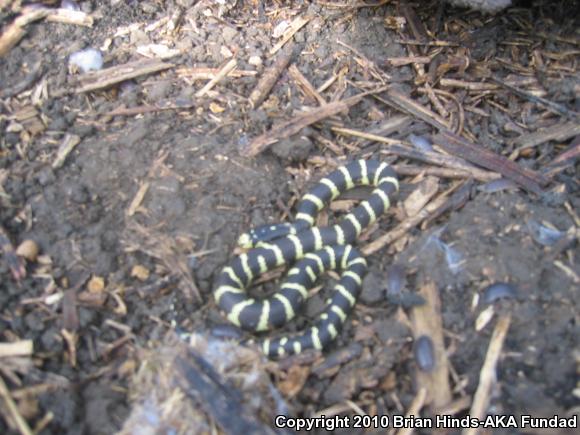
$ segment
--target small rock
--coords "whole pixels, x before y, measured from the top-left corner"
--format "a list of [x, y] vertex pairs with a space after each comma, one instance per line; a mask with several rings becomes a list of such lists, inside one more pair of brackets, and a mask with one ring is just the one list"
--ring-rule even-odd
[[290, 138], [281, 140], [274, 144], [271, 148], [272, 152], [278, 157], [286, 161], [298, 162], [306, 160], [310, 155], [313, 148], [313, 144], [306, 134], [302, 134], [300, 135], [296, 135]]
[[30, 239], [24, 241], [17, 247], [16, 252], [17, 255], [24, 258], [29, 261], [35, 262], [38, 256], [39, 250], [37, 243]]
[[103, 57], [100, 51], [94, 48], [90, 48], [72, 54], [69, 59], [69, 63], [72, 67], [76, 67], [84, 73], [93, 70], [100, 70], [103, 66]]
[[360, 297], [360, 301], [368, 305], [375, 304], [386, 299], [384, 295], [386, 284], [386, 277], [376, 273], [370, 272], [363, 280], [362, 289]]
[[230, 44], [238, 33], [237, 30], [234, 29], [228, 26], [227, 26], [223, 28], [222, 32], [222, 36], [226, 44]]
[[255, 66], [261, 66], [262, 64], [262, 59], [258, 56], [251, 56], [248, 61], [249, 64]]
[[137, 278], [139, 280], [144, 282], [148, 279], [150, 275], [150, 271], [145, 267], [141, 265], [134, 265], [131, 271], [131, 277]]
[[104, 278], [97, 276], [93, 276], [90, 280], [87, 285], [87, 288], [90, 293], [99, 293], [103, 291], [105, 287], [105, 283]]

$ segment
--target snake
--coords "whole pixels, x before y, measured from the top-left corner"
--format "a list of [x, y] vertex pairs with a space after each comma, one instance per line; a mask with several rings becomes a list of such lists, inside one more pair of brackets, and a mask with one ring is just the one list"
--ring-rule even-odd
[[[356, 303], [367, 268], [366, 260], [353, 245], [363, 231], [371, 225], [390, 208], [392, 195], [398, 191], [399, 185], [395, 172], [387, 163], [369, 159], [354, 161], [338, 168], [317, 182], [299, 201], [294, 221], [256, 227], [238, 237], [238, 245], [248, 250], [233, 258], [218, 274], [213, 294], [216, 305], [230, 322], [239, 328], [256, 333], [279, 328], [294, 318], [308, 297], [309, 291], [325, 271], [331, 270], [340, 271], [340, 278], [334, 286], [324, 309], [310, 326], [294, 334], [261, 339], [259, 344], [264, 354], [272, 358], [297, 354], [307, 349], [323, 349], [337, 337]], [[357, 186], [374, 186], [370, 195], [333, 225], [319, 227], [315, 225], [318, 213], [341, 194]], [[247, 292], [256, 278], [280, 266], [290, 267], [284, 281], [273, 295], [263, 298], [254, 298]]]

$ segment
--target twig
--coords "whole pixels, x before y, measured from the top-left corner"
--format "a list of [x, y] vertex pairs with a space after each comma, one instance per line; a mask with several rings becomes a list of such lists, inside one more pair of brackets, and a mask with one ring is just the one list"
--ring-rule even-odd
[[[175, 70], [176, 74], [181, 77], [193, 80], [211, 80], [219, 73], [220, 69], [214, 68], [199, 67], [191, 68], [183, 67]], [[257, 71], [249, 70], [241, 70], [237, 69], [229, 72], [227, 76], [235, 78], [244, 77], [249, 77], [257, 75]]]
[[0, 358], [4, 357], [21, 356], [28, 356], [32, 355], [33, 351], [33, 344], [32, 340], [20, 340], [20, 341], [8, 343], [0, 343]]
[[426, 303], [422, 305], [414, 307], [411, 313], [412, 326], [414, 338], [417, 339], [422, 336], [427, 336], [433, 342], [434, 360], [435, 364], [433, 370], [429, 372], [417, 369], [416, 374], [417, 385], [427, 389], [427, 400], [431, 407], [438, 409], [448, 405], [452, 399], [452, 395], [449, 383], [449, 370], [447, 354], [444, 343], [443, 324], [441, 314], [441, 302], [438, 290], [436, 284], [430, 280], [421, 282], [419, 294], [425, 299]]
[[242, 150], [242, 154], [249, 156], [254, 156], [265, 150], [268, 146], [282, 139], [297, 133], [305, 127], [326, 118], [347, 110], [351, 106], [359, 102], [365, 96], [384, 91], [386, 87], [382, 87], [372, 91], [362, 93], [344, 100], [327, 104], [309, 112], [301, 114], [290, 120], [274, 126], [270, 131], [253, 139], [250, 143], [247, 148]]
[[26, 435], [33, 435], [33, 433], [25, 420], [20, 413], [17, 406], [12, 398], [8, 389], [3, 379], [0, 376], [0, 397], [4, 400], [7, 411], [10, 418], [14, 422], [18, 429], [21, 434]]
[[[474, 178], [474, 174], [465, 170], [449, 168], [444, 168], [429, 166], [430, 167], [399, 164], [392, 166], [399, 175], [409, 175], [413, 176], [421, 174], [426, 175], [430, 175], [443, 178], [456, 179], [461, 179]], [[499, 175], [489, 172], [486, 179], [476, 178], [480, 181], [491, 181], [497, 179]]]
[[175, 110], [186, 110], [190, 109], [196, 105], [193, 101], [189, 104], [180, 105], [176, 104], [172, 104], [164, 106], [160, 106], [159, 104], [151, 105], [143, 105], [127, 108], [122, 106], [113, 110], [109, 112], [104, 113], [104, 116], [108, 117], [113, 116], [132, 116], [140, 114], [166, 111]]
[[61, 167], [64, 163], [67, 157], [81, 141], [80, 137], [76, 135], [67, 133], [58, 149], [56, 157], [52, 164], [52, 169], [57, 169]]
[[520, 136], [513, 141], [514, 145], [519, 145], [517, 151], [537, 146], [552, 140], [563, 141], [575, 136], [580, 135], [580, 123], [575, 121], [566, 122], [557, 124], [548, 128], [542, 129], [533, 133]]
[[384, 5], [392, 1], [390, 0], [382, 0], [376, 3], [369, 4], [362, 2], [353, 4], [352, 2], [348, 1], [345, 3], [339, 3], [320, 0], [316, 2], [316, 3], [322, 6], [339, 9], [339, 8], [354, 9], [372, 7], [376, 7]]
[[421, 45], [425, 46], [446, 47], [455, 47], [460, 45], [457, 43], [446, 41], [439, 40], [433, 41], [423, 41], [404, 39], [398, 39], [393, 42], [405, 45]]
[[439, 130], [447, 130], [448, 128], [447, 122], [432, 111], [407, 97], [398, 91], [390, 89], [386, 97], [380, 97], [375, 95], [374, 98], [401, 111], [420, 119]]
[[536, 96], [518, 88], [510, 85], [494, 77], [490, 77], [490, 80], [499, 85], [509, 90], [515, 94], [532, 102], [538, 103], [555, 112], [562, 115], [569, 117], [580, 118], [580, 113], [571, 110], [562, 105], [538, 96]]
[[227, 62], [220, 70], [204, 87], [195, 94], [196, 97], [201, 97], [211, 90], [218, 83], [224, 78], [232, 71], [236, 68], [237, 62], [235, 58]]
[[473, 178], [480, 181], [491, 181], [501, 177], [498, 173], [483, 170], [475, 167], [464, 160], [454, 156], [446, 155], [432, 151], [426, 151], [413, 148], [399, 144], [394, 144], [381, 151], [381, 154], [392, 154], [448, 168], [470, 173]]
[[32, 10], [29, 10], [24, 13], [15, 19], [3, 33], [0, 37], [0, 58], [6, 54], [23, 38], [26, 33], [25, 27], [32, 22], [42, 19], [48, 15], [49, 11], [48, 9], [36, 9]]
[[93, 17], [92, 17], [84, 12], [59, 8], [60, 9], [51, 10], [47, 16], [45, 21], [67, 24], [82, 25], [80, 26], [92, 27], [94, 22]]
[[[483, 366], [480, 372], [480, 378], [478, 387], [469, 414], [471, 418], [481, 419], [485, 416], [489, 403], [491, 391], [496, 381], [496, 367], [511, 320], [511, 316], [508, 314], [500, 317], [494, 329]], [[474, 428], [468, 428], [461, 433], [464, 435], [476, 435], [480, 429]]]
[[249, 100], [252, 107], [257, 108], [264, 101], [278, 79], [290, 62], [294, 53], [294, 44], [291, 43], [286, 46], [278, 56], [273, 64], [263, 75], [250, 95]]
[[310, 21], [311, 17], [305, 17], [299, 16], [294, 19], [290, 24], [284, 34], [281, 41], [276, 44], [270, 51], [270, 55], [272, 55], [279, 51], [298, 31]]
[[[115, 66], [94, 72], [89, 72], [78, 77], [78, 85], [74, 92], [81, 93], [107, 88], [113, 85], [127, 80], [172, 68], [175, 65], [168, 63], [156, 59], [144, 59]], [[68, 93], [68, 90], [61, 89], [54, 92], [55, 96]]]
[[424, 220], [429, 217], [430, 214], [444, 204], [447, 199], [446, 194], [441, 194], [414, 216], [407, 219], [392, 230], [363, 247], [361, 251], [364, 256], [368, 256], [378, 251], [389, 244], [400, 238], [412, 228], [420, 224]]
[[306, 95], [317, 101], [321, 105], [326, 104], [326, 100], [322, 97], [314, 87], [293, 63], [288, 69], [288, 71], [293, 80], [297, 83], [304, 93]]
[[511, 179], [523, 187], [527, 190], [538, 194], [542, 192], [540, 185], [545, 185], [548, 181], [546, 177], [534, 171], [520, 167], [518, 164], [504, 157], [469, 142], [461, 137], [447, 131], [442, 131], [432, 139], [446, 151], [452, 154], [460, 157], [477, 165], [500, 173], [504, 176]]
[[373, 76], [383, 84], [386, 84], [386, 79], [390, 79], [390, 76], [382, 71], [375, 63], [369, 59], [361, 52], [355, 48], [344, 42], [340, 40], [336, 40], [338, 44], [346, 48], [355, 54], [360, 60], [358, 63], [364, 68], [367, 68]]
[[372, 141], [389, 144], [398, 144], [401, 142], [400, 140], [392, 139], [374, 134], [341, 127], [331, 127], [331, 130], [337, 133], [344, 135], [353, 136], [363, 138]]

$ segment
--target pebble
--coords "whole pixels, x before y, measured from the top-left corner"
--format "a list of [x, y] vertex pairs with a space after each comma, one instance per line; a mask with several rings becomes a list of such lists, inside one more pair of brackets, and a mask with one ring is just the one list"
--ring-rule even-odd
[[16, 252], [17, 255], [24, 258], [29, 261], [35, 262], [38, 256], [39, 252], [39, 248], [36, 242], [32, 240], [29, 239], [25, 240], [17, 247]]

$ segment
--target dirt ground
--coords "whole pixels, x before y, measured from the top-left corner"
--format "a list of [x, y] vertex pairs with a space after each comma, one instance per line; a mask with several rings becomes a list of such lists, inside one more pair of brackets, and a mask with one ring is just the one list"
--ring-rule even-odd
[[[116, 1], [80, 1], [80, 10], [93, 18], [92, 27], [41, 19], [26, 25], [26, 35], [0, 59], [0, 225], [14, 248], [32, 239], [41, 253], [26, 261], [26, 277], [19, 277], [9, 253], [0, 258], [0, 342], [33, 344], [30, 352], [0, 353], [1, 433], [107, 434], [120, 431], [134, 407], [144, 402], [135, 392], [135, 377], [148, 357], [172, 352], [166, 341], [171, 330], [183, 338], [194, 332], [207, 339], [226, 322], [212, 299], [213, 280], [232, 256], [238, 236], [255, 225], [290, 220], [297, 200], [320, 178], [347, 160], [373, 157], [394, 164], [402, 186], [392, 209], [361, 238], [360, 247], [369, 249], [369, 270], [357, 305], [336, 342], [325, 353], [260, 363], [290, 416], [341, 415], [404, 415], [417, 402], [422, 386], [429, 392], [415, 413], [426, 417], [443, 412], [460, 417], [472, 412], [479, 386], [485, 399], [481, 415], [573, 416], [579, 414], [580, 302], [578, 165], [580, 92], [578, 2], [532, 2], [491, 16], [434, 2], [372, 2]], [[166, 54], [163, 69], [85, 91], [81, 73], [68, 67], [69, 55], [89, 47], [102, 50], [105, 68]], [[413, 348], [424, 314], [413, 303], [434, 293], [438, 301], [429, 314], [440, 320], [442, 337], [445, 380], [417, 369]], [[363, 92], [370, 94], [249, 157], [247, 151], [259, 136], [323, 103], [339, 102]], [[221, 424], [200, 395], [192, 403], [210, 423], [168, 423], [149, 432], [137, 428], [131, 433], [209, 433]], [[435, 134], [447, 129], [503, 160], [484, 163], [480, 154], [456, 154]], [[411, 156], [412, 144], [428, 137], [463, 167]], [[250, 95], [286, 52], [292, 55], [262, 103], [249, 104]], [[517, 289], [515, 294], [486, 306], [484, 289], [494, 282], [507, 282]], [[501, 191], [487, 184], [499, 173], [510, 176], [510, 162], [530, 175]], [[286, 331], [302, 329], [324, 304], [324, 291], [310, 298], [306, 310]], [[486, 391], [481, 373], [491, 343], [500, 343], [500, 356], [488, 374], [495, 378]], [[392, 264], [404, 267], [405, 285], [401, 295], [386, 291]], [[199, 92], [231, 59], [237, 59], [237, 74], [228, 75], [201, 96]], [[14, 2], [0, 12], [0, 22], [5, 30], [22, 12]], [[353, 201], [343, 199], [320, 219], [331, 219]], [[292, 22], [298, 29], [276, 53], [275, 48]], [[68, 141], [76, 144], [60, 163], [56, 159]], [[487, 429], [489, 433], [522, 433], [521, 428]], [[509, 324], [503, 342], [494, 336], [506, 320]], [[448, 386], [448, 397], [442, 400], [439, 381]], [[256, 414], [255, 420], [272, 427], [273, 421]], [[313, 86], [309, 91], [293, 67]]]

